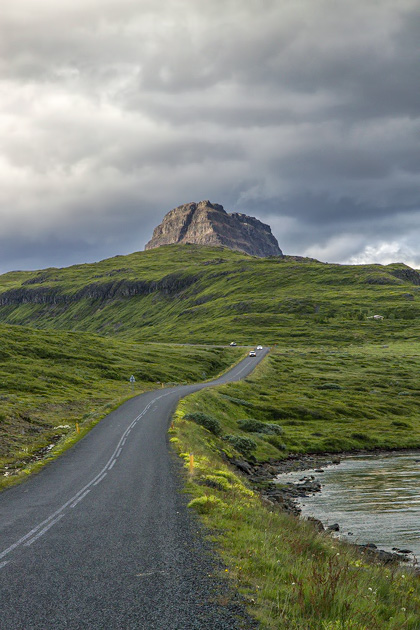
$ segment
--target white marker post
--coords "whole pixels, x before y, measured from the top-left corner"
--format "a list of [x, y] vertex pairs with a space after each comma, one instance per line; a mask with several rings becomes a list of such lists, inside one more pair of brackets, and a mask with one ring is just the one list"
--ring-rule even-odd
[[131, 390], [134, 391], [134, 384], [136, 379], [135, 379], [134, 375], [131, 375], [129, 380], [131, 384]]

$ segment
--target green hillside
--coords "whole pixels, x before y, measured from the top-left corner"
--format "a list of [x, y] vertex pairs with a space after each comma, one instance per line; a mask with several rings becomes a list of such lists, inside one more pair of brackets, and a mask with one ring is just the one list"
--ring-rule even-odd
[[[89, 332], [101, 335], [114, 335], [139, 341], [222, 343], [232, 339], [242, 343], [308, 343], [308, 339], [317, 344], [407, 339], [416, 337], [419, 333], [420, 297], [420, 274], [403, 264], [354, 266], [322, 263], [314, 260], [295, 257], [256, 258], [223, 248], [209, 248], [192, 245], [174, 245], [124, 256], [119, 256], [92, 264], [78, 265], [62, 269], [52, 268], [36, 272], [13, 272], [0, 276], [0, 322], [23, 325], [44, 329], [60, 329]], [[374, 315], [382, 315], [384, 320], [368, 319]]]

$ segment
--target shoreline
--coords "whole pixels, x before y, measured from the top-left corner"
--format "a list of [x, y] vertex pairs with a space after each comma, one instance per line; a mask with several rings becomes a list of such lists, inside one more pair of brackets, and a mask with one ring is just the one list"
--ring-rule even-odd
[[[420, 456], [420, 448], [411, 449], [381, 449], [369, 450], [363, 449], [349, 452], [314, 454], [293, 454], [283, 460], [260, 463], [253, 463], [237, 460], [230, 462], [243, 473], [244, 473], [254, 490], [258, 492], [264, 505], [268, 507], [275, 507], [297, 518], [301, 518], [302, 511], [298, 502], [306, 497], [322, 491], [321, 483], [311, 474], [308, 476], [304, 475], [299, 481], [295, 482], [280, 483], [275, 480], [278, 475], [294, 472], [322, 472], [325, 467], [340, 464], [343, 460], [361, 456], [372, 457], [407, 455], [411, 454]], [[415, 572], [420, 572], [417, 561], [402, 550], [386, 551], [378, 548], [374, 543], [359, 544], [341, 538], [343, 543], [348, 544], [357, 549], [371, 558], [384, 564], [393, 563], [403, 563], [410, 566]], [[340, 525], [336, 523], [326, 526], [319, 519], [309, 515], [305, 520], [311, 522], [317, 531], [331, 534], [340, 530]]]

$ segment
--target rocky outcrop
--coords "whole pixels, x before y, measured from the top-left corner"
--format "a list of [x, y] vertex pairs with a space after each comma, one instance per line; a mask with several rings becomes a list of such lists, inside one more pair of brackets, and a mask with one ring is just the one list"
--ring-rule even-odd
[[158, 281], [132, 280], [124, 280], [102, 283], [91, 283], [74, 293], [65, 293], [61, 287], [46, 287], [32, 288], [22, 287], [6, 291], [0, 295], [0, 306], [7, 306], [25, 304], [44, 304], [48, 305], [69, 304], [85, 299], [103, 301], [131, 297], [137, 295], [147, 295], [151, 293], [160, 293], [167, 296], [177, 295], [196, 282], [196, 276], [173, 273], [165, 276]]
[[198, 203], [194, 202], [179, 206], [167, 213], [160, 225], [155, 228], [152, 239], [146, 244], [146, 250], [170, 244], [184, 244], [189, 243], [212, 246], [223, 246], [252, 255], [260, 257], [273, 256], [281, 256], [282, 252], [276, 239], [272, 234], [269, 226], [252, 217], [239, 213], [228, 214], [221, 205], [206, 200]]
[[409, 282], [417, 286], [420, 286], [420, 273], [417, 271], [405, 265], [404, 268], [397, 269], [390, 272], [395, 277], [406, 282]]

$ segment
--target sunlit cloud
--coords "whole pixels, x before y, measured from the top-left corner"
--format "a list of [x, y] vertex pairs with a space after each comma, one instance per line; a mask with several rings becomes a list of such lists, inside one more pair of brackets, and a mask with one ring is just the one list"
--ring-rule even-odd
[[380, 263], [385, 265], [397, 262], [402, 262], [412, 267], [416, 268], [420, 268], [420, 252], [413, 249], [413, 248], [398, 242], [388, 242], [386, 243], [380, 243], [374, 246], [370, 245], [365, 247], [363, 251], [350, 257], [348, 261], [349, 264], [365, 264]]

